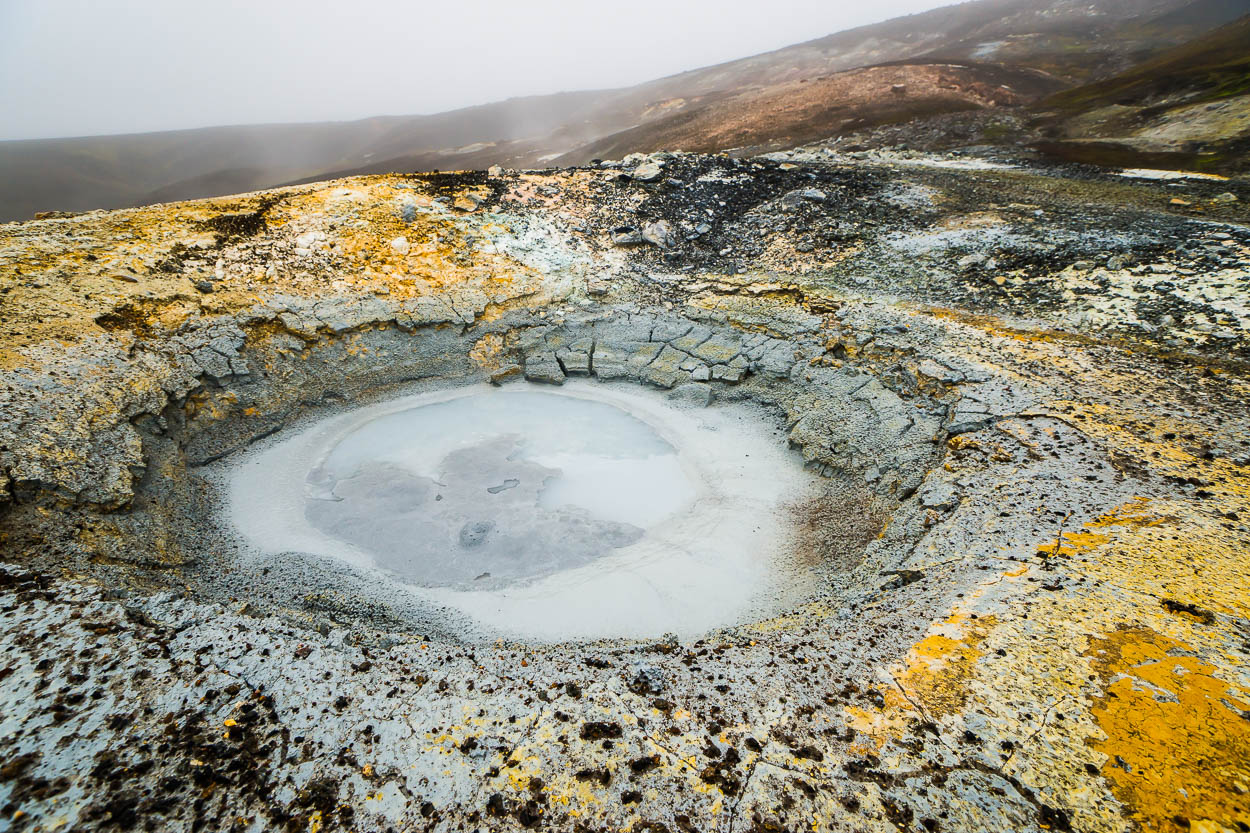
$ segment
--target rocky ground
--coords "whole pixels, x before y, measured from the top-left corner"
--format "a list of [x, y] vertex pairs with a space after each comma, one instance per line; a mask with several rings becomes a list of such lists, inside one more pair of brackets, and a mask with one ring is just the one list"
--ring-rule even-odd
[[[1249, 188], [1242, 180], [1149, 180], [1019, 159], [813, 147], [759, 159], [662, 154], [566, 171], [363, 177], [243, 196], [0, 226], [0, 633], [0, 826], [17, 830], [799, 830], [1245, 830], [1250, 824], [1250, 600], [1243, 577], [1250, 544]], [[681, 641], [538, 645], [472, 640], [430, 611], [406, 607], [362, 575], [302, 559], [260, 564], [214, 524], [213, 463], [304, 418], [416, 385], [561, 383], [571, 374], [648, 385], [691, 403], [762, 402], [830, 488], [796, 518], [808, 537], [820, 589], [784, 615]]]

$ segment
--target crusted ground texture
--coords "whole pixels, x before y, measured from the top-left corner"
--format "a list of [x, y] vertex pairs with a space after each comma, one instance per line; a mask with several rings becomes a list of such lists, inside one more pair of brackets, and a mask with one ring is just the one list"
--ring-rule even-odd
[[[971, 831], [1250, 830], [1250, 374], [1250, 188], [1240, 181], [1131, 179], [1103, 173], [914, 154], [850, 160], [817, 147], [756, 160], [666, 153], [569, 171], [361, 177], [236, 197], [0, 225], [0, 829], [186, 830]], [[828, 497], [795, 509], [820, 589], [783, 615], [680, 641], [529, 645], [479, 639], [347, 570], [248, 558], [214, 522], [214, 463], [305, 418], [410, 387], [467, 383], [560, 384], [570, 375], [646, 385], [688, 403], [761, 402], [828, 487]]]

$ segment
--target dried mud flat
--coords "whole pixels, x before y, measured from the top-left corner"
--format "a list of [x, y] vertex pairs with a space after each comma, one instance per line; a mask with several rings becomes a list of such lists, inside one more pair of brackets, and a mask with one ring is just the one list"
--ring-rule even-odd
[[[1010, 167], [944, 157], [846, 159], [815, 147], [763, 160], [673, 154], [560, 172], [363, 177], [243, 196], [0, 226], [0, 639], [0, 826], [16, 830], [860, 830], [1245, 830], [1250, 823], [1250, 601], [1244, 577], [1250, 543], [1249, 190], [1242, 182], [1135, 182], [1071, 168]], [[819, 589], [783, 613], [686, 640], [537, 644], [469, 639], [446, 613], [404, 603], [365, 575], [301, 558], [256, 562], [216, 526], [208, 470], [240, 450], [316, 416], [405, 390], [471, 383], [561, 384], [569, 375], [645, 385], [689, 404], [736, 402], [763, 408], [829, 489], [801, 513]]]

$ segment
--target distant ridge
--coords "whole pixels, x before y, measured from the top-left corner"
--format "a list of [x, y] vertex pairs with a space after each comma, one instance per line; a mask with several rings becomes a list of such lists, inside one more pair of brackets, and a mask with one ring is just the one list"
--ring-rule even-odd
[[[1043, 148], [1053, 155], [1072, 161], [1131, 167], [1173, 167], [1230, 174], [1250, 171], [1250, 14], [1190, 42], [1164, 52], [1122, 74], [1057, 93], [1037, 105], [1044, 111], [1039, 120], [1052, 139]], [[1215, 3], [1221, 10], [1227, 3]]]
[[[1063, 87], [1106, 78], [1231, 19], [1242, 3], [1224, 0], [976, 0], [833, 34], [767, 53], [682, 73], [624, 89], [572, 92], [516, 99], [427, 116], [388, 116], [349, 122], [234, 126], [131, 135], [0, 142], [0, 221], [25, 219], [46, 210], [82, 211], [219, 195], [358, 173], [487, 167], [493, 164], [522, 168], [582, 161], [598, 154], [619, 155], [660, 142], [707, 150], [742, 146], [770, 148], [818, 137], [819, 132], [991, 106], [1018, 106]], [[892, 99], [868, 82], [884, 79], [889, 64], [905, 68], [889, 86], [912, 86], [910, 98]], [[955, 91], [933, 88], [937, 63], [964, 62]], [[743, 108], [760, 108], [775, 115], [752, 126]], [[826, 97], [795, 87], [815, 83]], [[995, 90], [1010, 76], [1011, 96]], [[863, 69], [858, 77], [837, 74]]]

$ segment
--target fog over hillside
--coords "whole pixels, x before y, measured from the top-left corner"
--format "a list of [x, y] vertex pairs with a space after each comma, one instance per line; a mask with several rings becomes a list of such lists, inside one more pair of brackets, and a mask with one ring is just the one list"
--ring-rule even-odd
[[[0, 141], [0, 221], [24, 219], [44, 210], [81, 211], [227, 194], [356, 173], [505, 167], [532, 168], [667, 147], [706, 150], [759, 151], [911, 119], [969, 110], [1025, 107], [1047, 93], [1113, 75], [1244, 13], [1238, 0], [978, 0], [828, 34], [841, 24], [934, 6], [933, 0], [895, 0], [860, 10], [798, 0], [774, 5], [767, 14], [728, 4], [637, 4], [624, 16], [539, 4], [520, 19], [495, 4], [469, 3], [437, 21], [368, 2], [348, 15], [339, 4], [234, 6], [199, 17], [166, 9], [110, 23], [97, 6], [67, 2], [4, 7], [0, 63], [6, 76], [22, 80], [0, 89], [11, 137], [251, 120], [257, 124], [72, 138]], [[686, 68], [790, 39], [798, 44], [698, 69]], [[896, 68], [833, 79], [830, 74], [893, 63]], [[384, 115], [490, 101], [433, 115]], [[281, 123], [285, 120], [366, 115], [363, 120]], [[611, 85], [684, 70], [633, 86]], [[547, 94], [505, 98], [521, 91]]]
[[779, 0], [762, 13], [757, 4], [738, 0], [669, 2], [640, 0], [624, 8], [604, 4], [541, 0], [518, 4], [487, 0], [434, 5], [390, 0], [264, 0], [220, 0], [209, 7], [156, 0], [14, 0], [0, 5], [0, 105], [9, 115], [0, 126], [0, 140], [134, 133], [229, 125], [353, 120], [386, 115], [430, 114], [517, 97], [630, 86], [655, 78], [774, 49], [836, 31], [940, 6], [944, 0], [884, 0], [871, 4], [828, 3], [817, 0]]

